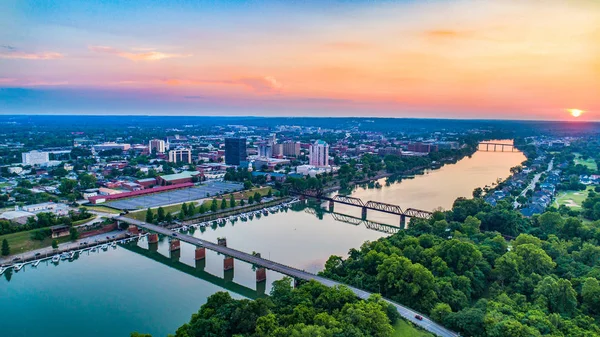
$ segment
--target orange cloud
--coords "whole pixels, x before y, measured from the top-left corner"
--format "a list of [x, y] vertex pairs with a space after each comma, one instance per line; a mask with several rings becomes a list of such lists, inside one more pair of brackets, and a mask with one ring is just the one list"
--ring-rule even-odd
[[59, 59], [64, 57], [63, 54], [55, 52], [28, 53], [19, 51], [6, 51], [4, 52], [0, 52], [0, 58], [9, 59], [15, 59], [38, 60], [46, 60]]
[[112, 47], [104, 46], [90, 46], [89, 49], [90, 50], [97, 53], [102, 53], [114, 55], [134, 61], [155, 61], [172, 58], [181, 58], [193, 56], [190, 54], [176, 54], [166, 53], [155, 51], [134, 52], [130, 52], [122, 51]]

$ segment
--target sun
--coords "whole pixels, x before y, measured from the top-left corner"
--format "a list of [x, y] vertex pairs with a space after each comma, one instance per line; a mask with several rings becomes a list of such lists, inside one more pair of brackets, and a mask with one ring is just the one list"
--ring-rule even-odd
[[583, 110], [577, 109], [568, 109], [567, 111], [574, 117], [576, 118], [581, 116], [584, 112]]

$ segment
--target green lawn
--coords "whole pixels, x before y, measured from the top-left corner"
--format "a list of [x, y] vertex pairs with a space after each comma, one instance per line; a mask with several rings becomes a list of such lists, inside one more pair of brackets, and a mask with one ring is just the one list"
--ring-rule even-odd
[[574, 162], [577, 166], [577, 164], [581, 164], [585, 166], [594, 171], [598, 170], [596, 162], [593, 159], [589, 158], [585, 160], [581, 159], [579, 154], [575, 154], [575, 157]]
[[423, 330], [417, 328], [410, 323], [403, 319], [399, 319], [397, 323], [394, 326], [394, 330], [393, 337], [433, 337], [435, 336]]
[[585, 191], [567, 191], [559, 192], [555, 199], [555, 204], [557, 207], [564, 204], [568, 207], [581, 208], [581, 204], [587, 197], [589, 191], [594, 189], [589, 185]]
[[81, 206], [89, 210], [100, 212], [108, 213], [113, 214], [118, 214], [121, 212], [120, 211], [109, 207], [103, 206], [99, 206], [93, 205], [95, 206], [87, 205], [83, 205], [85, 206]]
[[[6, 238], [8, 242], [11, 250], [11, 255], [20, 254], [29, 251], [37, 249], [51, 246], [52, 240], [51, 238], [47, 238], [42, 241], [32, 240], [30, 239], [31, 233], [36, 230], [30, 230], [32, 231], [27, 231], [8, 234], [0, 236], [0, 242]], [[69, 236], [56, 239], [59, 243], [63, 243], [69, 241]]]

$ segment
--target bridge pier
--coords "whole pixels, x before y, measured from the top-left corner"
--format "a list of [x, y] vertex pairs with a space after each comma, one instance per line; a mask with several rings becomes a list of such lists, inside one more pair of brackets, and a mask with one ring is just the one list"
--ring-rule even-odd
[[367, 218], [367, 210], [369, 210], [365, 207], [362, 207], [362, 209], [361, 216], [363, 220], [366, 220]]
[[255, 273], [256, 275], [256, 282], [259, 283], [264, 283], [266, 280], [266, 269], [261, 267], [262, 268], [257, 268]]
[[329, 212], [333, 212], [334, 210], [334, 204], [335, 204], [333, 200], [329, 200]]
[[159, 239], [159, 238], [158, 234], [154, 233], [147, 235], [147, 237], [148, 243], [151, 244], [158, 243]]
[[257, 282], [256, 285], [256, 292], [261, 298], [266, 292], [266, 288], [267, 282]]
[[204, 260], [206, 256], [206, 248], [204, 247], [197, 247], [195, 250], [195, 259], [196, 261], [200, 260]]
[[225, 256], [223, 265], [224, 267], [224, 271], [232, 270], [234, 267], [234, 261], [233, 257], [226, 257]]
[[406, 215], [401, 215], [400, 218], [400, 226], [402, 229], [406, 229]]
[[171, 240], [170, 242], [170, 246], [169, 248], [170, 252], [176, 251], [180, 250], [180, 240]]
[[127, 230], [130, 234], [134, 235], [138, 235], [140, 234], [139, 229], [137, 226], [133, 225], [129, 225]]

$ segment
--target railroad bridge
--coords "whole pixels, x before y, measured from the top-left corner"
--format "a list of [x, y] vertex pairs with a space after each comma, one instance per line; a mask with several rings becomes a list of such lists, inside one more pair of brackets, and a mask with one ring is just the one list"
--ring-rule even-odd
[[324, 196], [319, 193], [311, 191], [305, 191], [297, 194], [306, 197], [315, 198], [329, 202], [329, 211], [333, 212], [335, 202], [361, 208], [362, 212], [361, 214], [364, 221], [367, 217], [368, 210], [372, 210], [400, 216], [400, 226], [405, 229], [406, 223], [406, 217], [415, 218], [430, 219], [433, 212], [412, 208], [402, 209], [400, 206], [377, 201], [370, 201], [364, 202], [362, 199], [354, 197], [342, 195], [336, 195], [332, 197]]
[[[478, 148], [480, 151], [497, 152], [505, 152], [505, 147], [507, 147], [508, 148], [506, 152], [511, 152], [518, 151], [513, 144], [494, 143], [492, 142], [483, 142], [479, 143]], [[485, 150], [483, 150], [484, 145], [485, 146]]]

